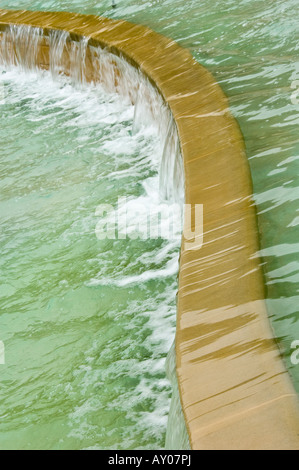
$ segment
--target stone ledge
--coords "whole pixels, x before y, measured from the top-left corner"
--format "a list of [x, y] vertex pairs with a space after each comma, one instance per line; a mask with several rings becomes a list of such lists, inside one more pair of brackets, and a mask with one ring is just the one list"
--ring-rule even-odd
[[[277, 348], [267, 316], [263, 276], [258, 255], [259, 243], [255, 208], [251, 198], [252, 184], [242, 136], [238, 124], [230, 113], [226, 97], [209, 72], [192, 58], [191, 54], [172, 41], [143, 26], [98, 17], [67, 13], [47, 13], [0, 10], [0, 30], [10, 24], [25, 25], [42, 28], [47, 35], [51, 29], [67, 30], [75, 40], [87, 35], [91, 44], [107, 48], [114, 54], [121, 55], [145, 74], [159, 91], [171, 110], [178, 129], [185, 170], [185, 199], [187, 204], [204, 204], [204, 244], [199, 250], [188, 250], [183, 238], [180, 262], [176, 346], [177, 370], [181, 401], [192, 449], [299, 449], [299, 418], [298, 399]], [[47, 67], [47, 54], [44, 49], [41, 62]]]

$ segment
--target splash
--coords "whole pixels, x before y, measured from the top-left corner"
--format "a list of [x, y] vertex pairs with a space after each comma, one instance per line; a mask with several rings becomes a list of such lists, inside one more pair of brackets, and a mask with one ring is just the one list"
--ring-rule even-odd
[[[49, 31], [46, 36], [41, 29], [32, 27], [11, 25], [4, 31], [0, 33], [0, 62], [8, 68], [18, 67], [24, 71], [32, 71], [39, 73], [40, 69], [48, 69], [53, 80], [59, 80], [60, 75], [67, 75], [75, 88], [83, 89], [89, 82], [101, 87], [108, 94], [119, 94], [130, 104], [134, 105], [134, 116], [131, 134], [135, 135], [149, 128], [155, 127], [160, 140], [161, 153], [156, 156], [159, 169], [159, 181], [157, 186], [161, 201], [183, 204], [184, 196], [184, 184], [183, 167], [177, 128], [169, 108], [158, 91], [150, 82], [146, 76], [127, 62], [123, 57], [114, 55], [107, 50], [90, 44], [88, 38], [84, 37], [78, 41], [73, 40], [68, 32], [55, 30]], [[189, 448], [188, 440], [181, 408], [177, 384], [174, 347], [170, 349], [167, 364], [167, 372], [173, 388], [173, 394], [169, 417], [166, 444], [166, 448]], [[149, 204], [156, 197], [148, 191]], [[127, 279], [121, 279], [119, 283], [124, 283]]]
[[164, 201], [183, 203], [184, 193], [184, 181], [182, 159], [177, 128], [169, 108], [158, 91], [141, 71], [132, 66], [121, 56], [117, 56], [106, 49], [90, 45], [89, 38], [84, 37], [77, 41], [73, 40], [68, 32], [57, 30], [51, 30], [45, 36], [42, 29], [33, 27], [11, 25], [1, 33], [2, 37], [0, 43], [0, 62], [8, 67], [17, 66], [25, 71], [32, 70], [37, 71], [41, 68], [48, 68], [54, 80], [63, 74], [69, 75], [74, 87], [83, 87], [90, 82], [98, 84], [108, 93], [118, 93], [135, 106], [134, 119], [132, 132], [137, 133], [140, 129], [155, 126], [161, 141], [162, 154], [158, 156], [160, 163], [159, 178], [160, 196]]

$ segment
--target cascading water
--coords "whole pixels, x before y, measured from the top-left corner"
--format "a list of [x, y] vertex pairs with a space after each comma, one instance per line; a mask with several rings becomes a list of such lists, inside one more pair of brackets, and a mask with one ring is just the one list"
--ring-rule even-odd
[[[46, 122], [46, 126], [32, 130], [46, 146], [48, 139], [55, 139], [55, 134], [47, 135], [46, 130], [54, 120], [64, 126], [59, 141], [67, 146], [61, 157], [91, 154], [91, 174], [103, 189], [98, 191], [95, 184], [92, 189], [99, 199], [89, 194], [88, 187], [81, 190], [80, 173], [76, 158], [73, 163], [78, 174], [70, 177], [80, 196], [80, 205], [73, 210], [79, 215], [63, 228], [59, 228], [64, 252], [68, 249], [71, 240], [77, 244], [74, 234], [78, 228], [84, 238], [91, 232], [94, 220], [81, 209], [85, 206], [92, 210], [101, 202], [115, 203], [119, 195], [127, 197], [118, 210], [118, 218], [125, 212], [129, 214], [127, 232], [134, 231], [134, 221], [140, 207], [151, 206], [158, 213], [160, 204], [183, 203], [183, 169], [176, 127], [169, 110], [158, 93], [144, 76], [124, 60], [103, 49], [89, 45], [87, 37], [78, 42], [72, 41], [68, 33], [52, 30], [45, 38], [41, 29], [13, 26], [0, 33], [0, 61], [4, 86], [9, 89], [5, 102], [12, 110], [16, 105], [16, 96], [20, 101], [22, 119], [28, 122]], [[84, 343], [84, 361], [75, 365], [74, 380], [68, 380], [64, 392], [56, 384], [53, 390], [55, 412], [62, 416], [54, 426], [58, 436], [49, 440], [49, 447], [90, 447], [111, 448], [162, 447], [165, 430], [165, 421], [169, 408], [169, 387], [163, 373], [165, 356], [173, 340], [175, 317], [175, 296], [180, 236], [172, 240], [142, 240], [143, 245], [134, 240], [124, 247], [124, 241], [103, 241], [99, 247], [100, 254], [82, 251], [81, 255], [94, 268], [78, 276], [84, 280], [75, 287], [83, 292], [75, 294], [74, 302], [91, 306], [91, 313], [85, 310], [96, 330], [106, 327], [109, 340], [94, 338], [89, 347]], [[189, 448], [177, 387], [173, 346], [169, 354], [167, 370], [173, 389], [166, 446], [170, 448]], [[59, 325], [56, 309], [65, 310], [76, 290], [69, 279], [60, 279], [59, 284], [62, 300], [57, 293], [48, 299], [41, 298]], [[24, 223], [30, 227], [31, 220], [23, 200], [26, 184], [39, 190], [33, 175], [42, 171], [34, 167], [34, 160], [28, 159], [28, 175], [24, 177], [24, 187], [19, 189], [20, 204], [28, 218]], [[27, 395], [40, 393], [38, 385], [30, 391], [30, 380], [39, 374], [37, 365], [28, 382], [24, 380]], [[67, 424], [58, 409], [64, 393], [67, 397], [68, 417]], [[23, 428], [29, 420], [38, 424], [38, 413], [36, 404], [32, 412], [23, 417]], [[46, 421], [41, 428], [35, 423], [32, 435], [43, 437], [50, 424]], [[25, 446], [24, 436], [11, 428], [6, 434]], [[42, 64], [41, 43], [49, 48], [49, 64]], [[104, 306], [108, 320], [96, 322], [98, 306]], [[6, 261], [13, 265], [14, 260], [4, 237]], [[66, 176], [58, 169], [58, 181], [69, 190]], [[35, 333], [30, 326], [30, 307], [23, 328]], [[180, 234], [182, 218], [176, 214], [176, 233]], [[9, 226], [9, 218], [4, 217], [2, 226], [17, 236]], [[55, 271], [65, 269], [60, 265], [52, 270], [48, 267], [50, 283]], [[42, 447], [37, 436], [27, 447]], [[138, 189], [131, 187], [130, 178], [142, 182]], [[37, 316], [32, 323], [38, 322], [40, 334], [45, 335], [41, 325], [42, 319]], [[54, 362], [56, 345], [52, 348], [48, 342], [49, 354]], [[13, 411], [13, 403], [6, 398], [9, 417]], [[111, 309], [108, 300], [111, 296], [119, 299]], [[19, 241], [23, 250], [18, 254], [26, 259], [26, 247]], [[33, 205], [43, 211], [43, 206], [33, 197]], [[133, 352], [119, 356], [119, 352], [126, 347]], [[49, 160], [41, 163], [46, 166], [55, 165], [48, 154]], [[122, 438], [116, 442], [115, 431], [117, 427]], [[8, 184], [7, 192], [11, 199], [14, 191]], [[102, 431], [98, 431], [98, 420], [104, 422]], [[40, 72], [39, 67], [49, 68], [51, 79], [48, 72]], [[25, 71], [22, 77], [17, 77], [16, 69]], [[121, 328], [130, 333], [121, 339]], [[82, 336], [83, 325], [79, 332], [74, 332], [74, 337]], [[25, 134], [23, 145], [29, 144], [30, 140]], [[36, 252], [45, 250], [45, 246], [36, 246]], [[98, 156], [98, 142], [104, 155]], [[98, 395], [94, 394], [98, 387], [104, 387]], [[76, 392], [74, 383], [78, 382], [80, 392]], [[73, 139], [76, 144], [73, 150], [69, 143]], [[65, 113], [67, 121], [62, 124], [61, 118]], [[26, 160], [16, 169], [21, 172]], [[45, 402], [49, 404], [52, 398], [46, 395]], [[95, 267], [99, 262], [103, 267], [98, 271]], [[11, 400], [15, 400], [17, 406], [18, 398], [12, 394]], [[6, 201], [1, 212], [6, 214]], [[111, 332], [111, 320], [113, 328], [120, 333]], [[60, 421], [68, 432], [61, 430]], [[11, 385], [18, 389], [17, 380]], [[43, 315], [44, 308], [40, 307], [39, 314]], [[174, 212], [170, 210], [169, 217], [174, 217]], [[121, 100], [115, 96], [115, 91], [121, 96]], [[51, 225], [51, 218], [44, 223]], [[65, 73], [69, 78], [61, 77]], [[91, 149], [88, 143], [92, 139]]]
[[[231, 109], [238, 120], [245, 138], [247, 153], [251, 167], [261, 235], [261, 254], [264, 258], [268, 296], [268, 306], [273, 327], [284, 350], [284, 355], [298, 392], [299, 388], [299, 367], [291, 362], [292, 352], [291, 343], [299, 338], [298, 306], [298, 213], [298, 162], [297, 135], [298, 97], [296, 84], [299, 77], [296, 14], [297, 0], [287, 0], [280, 2], [260, 2], [244, 0], [229, 2], [190, 1], [187, 8], [184, 0], [166, 0], [162, 2], [151, 2], [147, 0], [128, 0], [117, 3], [117, 10], [111, 9], [111, 2], [107, 0], [89, 0], [82, 2], [71, 0], [60, 1], [20, 0], [1, 0], [1, 8], [44, 10], [61, 10], [122, 18], [138, 24], [144, 24], [161, 33], [178, 41], [182, 46], [191, 50], [195, 58], [212, 72], [229, 98]], [[114, 176], [123, 179], [123, 169], [113, 169]], [[0, 104], [4, 101], [0, 86]], [[83, 331], [88, 331], [85, 323]], [[139, 135], [137, 127], [135, 136]], [[142, 106], [139, 111], [142, 117]]]

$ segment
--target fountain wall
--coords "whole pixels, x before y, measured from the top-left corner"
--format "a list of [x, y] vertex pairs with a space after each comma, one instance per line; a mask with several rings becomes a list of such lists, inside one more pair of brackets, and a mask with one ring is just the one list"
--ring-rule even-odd
[[[243, 138], [237, 123], [230, 113], [227, 99], [209, 72], [194, 60], [190, 54], [175, 43], [143, 26], [91, 16], [62, 13], [14, 12], [0, 10], [0, 60], [27, 68], [38, 67], [48, 69], [54, 74], [64, 73], [71, 76], [75, 83], [87, 81], [101, 82], [108, 91], [117, 91], [136, 105], [136, 126], [143, 118], [156, 120], [160, 136], [168, 143], [163, 153], [161, 186], [167, 198], [179, 198], [183, 188], [185, 204], [203, 204], [203, 243], [190, 243], [183, 234], [180, 259], [176, 343], [168, 362], [170, 374], [177, 375], [178, 394], [174, 394], [171, 416], [171, 429], [181, 425], [182, 432], [172, 441], [168, 428], [168, 446], [177, 448], [187, 446], [182, 421], [183, 415], [192, 449], [297, 449], [299, 430], [298, 399], [273, 336], [266, 309], [264, 281], [259, 254], [259, 240], [255, 206], [252, 199], [252, 184]], [[184, 414], [179, 412], [179, 400]], [[139, 111], [146, 108], [146, 113]]]

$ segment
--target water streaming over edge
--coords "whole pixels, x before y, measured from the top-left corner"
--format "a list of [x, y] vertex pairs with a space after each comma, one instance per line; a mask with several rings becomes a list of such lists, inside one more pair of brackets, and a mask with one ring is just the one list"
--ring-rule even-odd
[[[161, 201], [175, 201], [181, 204], [183, 200], [183, 171], [177, 133], [175, 125], [170, 112], [161, 97], [145, 77], [121, 58], [117, 57], [102, 49], [89, 46], [87, 38], [83, 38], [80, 42], [71, 41], [68, 33], [57, 31], [51, 31], [46, 41], [50, 48], [50, 72], [53, 79], [57, 80], [64, 70], [65, 53], [69, 54], [69, 68], [67, 72], [74, 87], [84, 87], [88, 81], [85, 64], [88, 51], [92, 59], [92, 68], [97, 71], [95, 75], [103, 89], [108, 93], [118, 93], [135, 105], [134, 110], [133, 135], [147, 127], [156, 125], [156, 131], [160, 137], [162, 151], [159, 174], [159, 189]], [[44, 40], [41, 29], [11, 26], [6, 30], [0, 43], [0, 62], [10, 69], [16, 67], [22, 69], [25, 73], [31, 71], [37, 71], [38, 55], [40, 42]], [[173, 395], [169, 420], [170, 425], [166, 443], [167, 448], [188, 448], [188, 439], [180, 406], [176, 379], [174, 347], [170, 351], [167, 363], [167, 375], [172, 383]], [[89, 286], [105, 285], [105, 278], [91, 280]], [[115, 285], [123, 285], [130, 284], [134, 278], [130, 277], [126, 279], [119, 279]]]
[[271, 321], [284, 352], [286, 361], [298, 391], [299, 387], [298, 366], [293, 366], [290, 361], [292, 340], [298, 339], [298, 229], [298, 145], [296, 121], [299, 106], [290, 101], [295, 91], [290, 85], [298, 78], [298, 43], [296, 39], [298, 3], [294, 0], [267, 3], [257, 0], [226, 1], [218, 0], [213, 3], [205, 1], [189, 0], [187, 8], [184, 0], [166, 0], [162, 2], [152, 2], [144, 0], [118, 0], [116, 10], [111, 10], [111, 2], [107, 0], [89, 0], [84, 4], [76, 0], [48, 0], [44, 2], [37, 0], [1, 0], [0, 5], [5, 8], [19, 8], [41, 10], [62, 10], [111, 16], [145, 24], [162, 33], [179, 41], [182, 46], [189, 48], [197, 60], [210, 69], [229, 97], [232, 111], [238, 120], [244, 135], [253, 178], [256, 199], [259, 212], [259, 224], [268, 292], [268, 303]]

